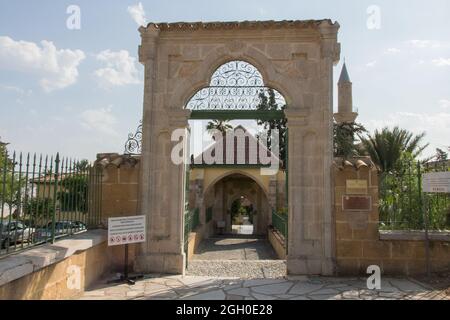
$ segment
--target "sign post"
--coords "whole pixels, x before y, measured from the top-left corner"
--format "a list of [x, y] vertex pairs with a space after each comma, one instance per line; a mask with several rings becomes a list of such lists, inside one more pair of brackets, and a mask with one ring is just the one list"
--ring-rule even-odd
[[450, 193], [450, 171], [445, 172], [435, 172], [427, 173], [423, 174], [423, 178], [422, 183], [423, 192], [428, 193]]
[[112, 246], [125, 245], [124, 272], [118, 279], [107, 282], [110, 283], [120, 283], [125, 282], [131, 285], [135, 285], [135, 280], [143, 277], [143, 275], [137, 275], [130, 277], [128, 270], [128, 254], [129, 244], [141, 243], [146, 241], [146, 218], [143, 214], [139, 216], [116, 217], [108, 219], [108, 246]]

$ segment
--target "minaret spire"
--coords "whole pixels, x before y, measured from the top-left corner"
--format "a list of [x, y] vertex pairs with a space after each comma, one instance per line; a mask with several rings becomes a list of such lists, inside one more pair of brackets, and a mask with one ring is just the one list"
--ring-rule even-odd
[[338, 112], [334, 114], [335, 120], [339, 123], [350, 123], [355, 121], [358, 115], [356, 112], [353, 112], [352, 87], [352, 83], [350, 79], [345, 60], [344, 62], [338, 83]]

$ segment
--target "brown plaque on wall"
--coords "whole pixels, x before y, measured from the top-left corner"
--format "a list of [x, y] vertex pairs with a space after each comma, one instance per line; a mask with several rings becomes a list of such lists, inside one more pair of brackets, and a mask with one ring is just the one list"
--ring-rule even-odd
[[370, 196], [360, 196], [348, 195], [344, 195], [342, 198], [342, 207], [343, 211], [371, 211], [372, 207], [372, 197]]

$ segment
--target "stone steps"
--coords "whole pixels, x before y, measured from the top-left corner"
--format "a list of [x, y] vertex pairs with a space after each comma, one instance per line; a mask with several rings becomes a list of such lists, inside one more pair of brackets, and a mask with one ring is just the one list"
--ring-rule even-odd
[[188, 267], [185, 275], [194, 276], [225, 277], [234, 277], [242, 279], [262, 279], [266, 278], [273, 279], [278, 279], [286, 277], [286, 260], [200, 260], [194, 259], [188, 262]]

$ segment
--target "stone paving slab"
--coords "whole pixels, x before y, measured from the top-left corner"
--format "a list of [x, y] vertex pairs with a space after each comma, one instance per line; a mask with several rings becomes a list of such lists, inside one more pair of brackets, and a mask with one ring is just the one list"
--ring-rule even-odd
[[247, 237], [235, 238], [211, 238], [203, 240], [200, 244], [192, 258], [194, 260], [266, 260], [277, 259], [277, 256], [275, 252], [267, 239], [263, 239], [254, 237]]
[[450, 300], [450, 295], [446, 295], [446, 289], [440, 290], [434, 290], [416, 281], [405, 278], [383, 278], [381, 290], [370, 290], [363, 286], [365, 279], [349, 278], [301, 277], [297, 280], [289, 279], [269, 279], [247, 280], [211, 277], [179, 276], [149, 275], [132, 286], [127, 284], [117, 285], [106, 284], [107, 279], [98, 283], [83, 294], [82, 300], [163, 300], [167, 299], [176, 300], [180, 299], [189, 300], [374, 300], [380, 300], [384, 299], [393, 300], [407, 299], [422, 300]]

